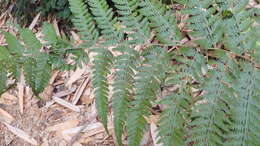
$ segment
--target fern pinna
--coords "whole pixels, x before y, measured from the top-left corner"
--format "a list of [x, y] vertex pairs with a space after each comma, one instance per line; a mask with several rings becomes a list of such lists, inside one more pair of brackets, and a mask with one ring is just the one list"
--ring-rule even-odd
[[[260, 141], [259, 128], [259, 84], [260, 48], [259, 9], [251, 6], [248, 0], [176, 0], [171, 1], [177, 9], [170, 8], [169, 1], [153, 0], [113, 0], [109, 1], [103, 0], [69, 0], [71, 10], [74, 15], [73, 21], [84, 43], [74, 48], [66, 39], [56, 36], [52, 27], [48, 24], [44, 25], [43, 33], [45, 37], [46, 44], [41, 44], [29, 29], [19, 29], [19, 36], [22, 43], [11, 34], [6, 32], [2, 32], [5, 36], [8, 47], [0, 47], [1, 52], [0, 57], [0, 93], [4, 92], [10, 87], [9, 78], [19, 79], [19, 73], [23, 70], [28, 84], [32, 87], [36, 95], [42, 92], [47, 81], [40, 78], [35, 79], [36, 75], [49, 79], [49, 74], [41, 68], [47, 68], [49, 73], [53, 69], [69, 69], [86, 61], [87, 53], [92, 53], [90, 59], [92, 67], [92, 79], [98, 115], [106, 130], [110, 133], [107, 117], [110, 113], [109, 104], [112, 100], [112, 107], [114, 130], [117, 144], [121, 146], [127, 143], [130, 146], [137, 146], [141, 144], [145, 132], [149, 131], [149, 118], [155, 114], [160, 118], [156, 121], [157, 129], [157, 137], [154, 142], [167, 146], [198, 145], [230, 145], [253, 146], [259, 145]], [[64, 57], [71, 53], [75, 56], [75, 64], [67, 64]], [[42, 46], [47, 46], [48, 51], [43, 51]]]

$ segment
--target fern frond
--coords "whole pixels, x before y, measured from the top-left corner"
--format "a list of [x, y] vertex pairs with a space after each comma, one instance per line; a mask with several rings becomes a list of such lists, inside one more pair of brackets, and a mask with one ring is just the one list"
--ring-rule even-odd
[[2, 46], [0, 46], [0, 53], [1, 51], [0, 56], [0, 63], [2, 64], [7, 63], [8, 58], [9, 60], [10, 54], [6, 48]]
[[122, 46], [115, 48], [116, 51], [120, 51], [122, 54], [115, 57], [114, 66], [115, 70], [116, 69], [114, 82], [113, 84], [113, 88], [112, 103], [114, 119], [113, 120], [115, 128], [115, 134], [117, 139], [118, 145], [122, 145], [122, 142], [121, 137], [123, 132], [123, 128], [125, 124], [127, 117], [127, 113], [129, 105], [129, 102], [133, 92], [134, 75], [135, 75], [134, 71], [136, 67], [139, 54], [133, 49], [126, 46]]
[[260, 127], [259, 129], [260, 121], [259, 117], [260, 115], [260, 99], [259, 101], [260, 92], [259, 94], [260, 88], [260, 80], [259, 76], [260, 74], [259, 70], [253, 67], [251, 63], [240, 62], [240, 64], [243, 70], [242, 71], [236, 83], [233, 84], [233, 87], [237, 95], [234, 100], [236, 102], [232, 106], [233, 111], [232, 115], [234, 123], [233, 125], [232, 123], [232, 133], [228, 136], [230, 136], [231, 140], [226, 143], [229, 145], [234, 145], [253, 146], [258, 145], [260, 142], [260, 133], [259, 135]]
[[112, 8], [109, 8], [109, 6], [106, 1], [107, 0], [88, 0], [88, 4], [96, 22], [99, 29], [101, 29], [101, 33], [103, 38], [106, 40], [105, 44], [108, 45], [114, 45], [118, 43], [122, 38], [122, 32], [118, 30], [120, 30], [120, 28], [117, 28], [118, 23], [117, 22], [116, 18], [114, 16]]
[[15, 36], [8, 32], [4, 32], [5, 38], [8, 45], [9, 52], [13, 55], [19, 57], [23, 55], [24, 48], [21, 44], [17, 39]]
[[141, 66], [137, 70], [134, 86], [135, 92], [135, 99], [132, 103], [132, 107], [129, 112], [127, 124], [128, 136], [128, 146], [135, 146], [139, 145], [144, 134], [145, 126], [147, 122], [144, 117], [148, 117], [150, 114], [151, 103], [155, 100], [157, 95], [160, 88], [160, 83], [165, 77], [165, 73], [169, 64], [169, 57], [166, 51], [162, 48], [155, 46], [147, 49], [143, 54], [145, 58]]
[[53, 26], [49, 23], [45, 22], [43, 25], [43, 27], [42, 31], [44, 36], [44, 40], [45, 40], [47, 45], [52, 45], [52, 46], [56, 44], [58, 42], [58, 38], [56, 34], [56, 32]]
[[127, 1], [129, 0], [112, 0], [115, 4], [116, 9], [117, 7], [117, 12], [119, 15], [118, 20], [122, 21], [122, 26], [123, 24], [126, 28], [123, 29], [127, 32], [129, 38], [128, 42], [131, 44], [143, 44], [150, 37], [150, 33], [149, 24], [147, 18], [144, 17], [138, 14], [139, 1], [137, 0]]
[[189, 24], [189, 28], [193, 31], [189, 34], [193, 37], [196, 38], [196, 42], [204, 48], [211, 48], [215, 46], [221, 39], [223, 34], [223, 30], [222, 27], [223, 23], [221, 19], [221, 13], [217, 11], [216, 7], [211, 7], [211, 5], [216, 5], [215, 1], [205, 0], [202, 1], [198, 0], [192, 0], [186, 3], [190, 7], [182, 11], [186, 14], [192, 15], [191, 16], [187, 21]]
[[223, 83], [222, 83], [225, 79], [225, 74], [223, 69], [223, 65], [219, 63], [216, 70], [210, 70], [208, 73], [208, 78], [202, 83], [202, 88], [206, 93], [202, 98], [202, 99], [197, 102], [195, 106], [191, 116], [193, 120], [188, 124], [193, 127], [189, 132], [191, 136], [188, 140], [188, 142], [194, 141], [196, 145], [215, 145], [213, 146], [223, 145], [226, 133], [228, 133], [230, 120], [229, 117], [230, 113], [229, 108], [230, 102], [228, 99], [232, 98], [232, 92], [230, 93], [227, 86]]
[[81, 40], [85, 41], [83, 45], [86, 47], [90, 47], [90, 46], [94, 45], [99, 35], [95, 27], [96, 27], [92, 17], [90, 13], [88, 11], [86, 4], [81, 0], [69, 0], [70, 8], [75, 18], [74, 17], [73, 22], [75, 26], [79, 31], [80, 37], [81, 35]]
[[245, 43], [253, 39], [254, 40], [251, 35], [252, 33], [252, 25], [254, 21], [253, 17], [254, 15], [254, 10], [252, 9], [245, 9], [245, 5], [249, 2], [245, 0], [246, 1], [235, 0], [237, 1], [241, 1], [239, 3], [231, 2], [230, 3], [230, 11], [231, 15], [230, 17], [223, 20], [224, 22], [225, 28], [224, 26], [225, 32], [225, 37], [223, 43], [224, 41], [225, 46], [229, 49], [234, 53], [240, 55], [251, 50], [252, 49], [250, 45], [249, 45]]
[[[164, 93], [162, 98], [160, 102], [159, 102], [162, 107], [162, 112], [160, 115], [158, 123], [159, 127], [158, 128], [158, 133], [159, 141], [156, 143], [161, 143], [165, 146], [172, 146], [185, 145], [186, 127], [187, 122], [186, 119], [188, 119], [188, 110], [190, 105], [191, 96], [189, 95], [190, 91], [190, 85], [188, 84], [191, 84], [189, 80], [190, 73], [188, 71], [188, 66], [184, 64], [183, 65], [177, 66], [173, 66], [172, 65], [170, 73], [169, 71], [162, 87], [163, 87], [162, 93]], [[184, 77], [185, 78], [185, 82], [183, 82]], [[170, 86], [170, 89], [166, 88]], [[171, 88], [177, 88], [173, 90]]]
[[169, 10], [167, 10], [166, 6], [159, 1], [157, 0], [145, 0], [141, 2], [140, 3], [141, 7], [140, 13], [148, 18], [151, 23], [151, 27], [155, 30], [157, 39], [161, 42], [166, 44], [173, 45], [177, 43], [181, 38], [181, 35], [179, 31], [177, 26], [175, 17], [173, 16], [171, 11]]
[[6, 88], [6, 83], [8, 78], [7, 77], [7, 72], [5, 66], [2, 64], [0, 64], [0, 95], [2, 95]]
[[34, 33], [30, 30], [25, 28], [26, 29], [21, 29], [20, 32], [19, 32], [22, 39], [25, 44], [25, 45], [27, 49], [25, 50], [29, 55], [36, 56], [40, 53], [40, 48], [41, 50], [42, 45], [38, 39], [36, 37]]
[[185, 95], [185, 92], [181, 93], [174, 93], [164, 98], [166, 99], [162, 99], [161, 104], [163, 104], [167, 108], [161, 113], [159, 121], [158, 135], [160, 138], [158, 142], [164, 144], [162, 145], [166, 146], [185, 145], [184, 140], [185, 132], [184, 128], [185, 118], [187, 117], [187, 113], [185, 113], [184, 108], [187, 107], [187, 102], [186, 100], [188, 95]]
[[26, 59], [23, 67], [26, 83], [31, 87], [33, 92], [37, 95], [42, 92], [47, 85], [51, 76], [51, 66], [48, 61], [48, 57], [46, 54], [42, 53], [41, 54], [36, 57], [37, 58], [27, 57]]
[[96, 53], [96, 55], [94, 57], [93, 63], [92, 82], [94, 89], [94, 93], [96, 101], [96, 107], [101, 120], [107, 132], [108, 132], [107, 124], [108, 106], [108, 100], [109, 86], [107, 78], [107, 76], [110, 72], [110, 68], [112, 63], [113, 56], [111, 53], [111, 52], [104, 48], [94, 48], [92, 51]]

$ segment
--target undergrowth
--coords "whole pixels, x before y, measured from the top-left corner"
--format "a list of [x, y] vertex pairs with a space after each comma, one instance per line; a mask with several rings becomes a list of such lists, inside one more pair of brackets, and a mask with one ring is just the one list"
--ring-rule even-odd
[[[109, 5], [107, 0], [89, 0], [85, 2], [81, 0], [69, 0], [70, 8], [74, 16], [73, 22], [79, 33], [83, 42], [80, 47], [88, 47], [87, 53], [93, 53], [92, 66], [92, 82], [94, 90], [96, 107], [101, 121], [108, 133], [108, 125], [109, 103], [111, 98], [115, 137], [119, 146], [123, 144], [124, 133], [127, 132], [128, 146], [137, 146], [141, 143], [144, 133], [148, 131], [151, 117], [156, 113], [160, 116], [156, 122], [158, 134], [157, 142], [167, 146], [198, 145], [212, 145], [255, 146], [260, 144], [260, 121], [259, 117], [260, 109], [260, 58], [260, 32], [259, 21], [260, 9], [248, 7], [248, 0], [173, 0], [182, 10], [173, 9], [163, 1], [155, 0], [112, 0], [113, 5]], [[49, 78], [52, 69], [67, 66], [63, 59], [64, 53], [74, 53], [60, 48], [72, 48], [69, 43], [57, 37], [48, 24], [44, 28], [49, 51], [41, 51], [41, 44], [28, 29], [19, 29], [19, 36], [24, 46], [10, 33], [4, 32], [9, 47], [1, 47], [0, 63], [1, 77], [0, 91], [4, 91], [8, 86], [6, 82], [8, 78], [19, 79], [20, 72], [24, 70], [25, 78], [36, 94], [42, 92], [47, 82], [43, 79]], [[179, 13], [183, 16], [188, 16], [183, 22], [176, 18]], [[85, 59], [85, 53], [81, 52], [76, 58]], [[179, 29], [180, 23], [185, 23], [184, 29]], [[113, 81], [108, 80], [108, 75], [113, 75]], [[184, 42], [188, 35], [189, 40]], [[112, 91], [109, 90], [112, 85]]]

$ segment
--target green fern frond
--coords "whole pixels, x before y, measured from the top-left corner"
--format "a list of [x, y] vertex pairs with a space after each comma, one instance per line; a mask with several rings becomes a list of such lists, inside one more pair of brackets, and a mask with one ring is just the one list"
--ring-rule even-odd
[[95, 44], [96, 41], [99, 35], [95, 27], [96, 27], [92, 17], [90, 13], [88, 11], [86, 4], [81, 0], [69, 0], [70, 8], [75, 18], [74, 17], [73, 22], [75, 26], [79, 31], [80, 37], [81, 35], [81, 40], [86, 41], [82, 44], [86, 47], [89, 47]]
[[211, 7], [212, 5], [216, 5], [215, 1], [205, 0], [202, 1], [198, 0], [192, 0], [187, 3], [188, 7], [189, 6], [188, 8], [183, 10], [184, 14], [188, 14], [192, 16], [186, 21], [189, 23], [189, 28], [193, 31], [189, 33], [191, 34], [190, 35], [195, 38], [195, 41], [204, 48], [212, 48], [221, 40], [223, 33], [223, 23], [221, 19], [221, 13], [217, 11], [217, 7]]
[[176, 23], [176, 19], [170, 10], [167, 10], [166, 6], [159, 1], [157, 0], [145, 0], [141, 2], [140, 3], [141, 7], [140, 13], [148, 18], [151, 23], [151, 27], [155, 30], [157, 39], [161, 42], [166, 44], [173, 45], [177, 43], [181, 38], [181, 35], [178, 28]]
[[217, 67], [218, 69], [208, 71], [208, 78], [204, 81], [202, 85], [202, 89], [206, 92], [202, 99], [197, 102], [195, 106], [191, 116], [193, 120], [188, 124], [193, 127], [189, 132], [191, 136], [188, 140], [188, 142], [194, 141], [196, 145], [213, 145], [217, 146], [219, 145], [223, 145], [226, 134], [229, 132], [229, 125], [230, 121], [229, 117], [230, 113], [228, 105], [231, 103], [228, 99], [232, 98], [232, 93], [227, 86], [223, 83], [226, 77], [225, 73], [223, 69], [223, 65], [219, 63]]
[[161, 104], [163, 104], [167, 108], [161, 113], [159, 121], [158, 135], [159, 137], [160, 138], [158, 142], [163, 144], [165, 146], [186, 145], [185, 144], [184, 142], [185, 130], [183, 125], [185, 124], [185, 120], [187, 117], [187, 113], [185, 113], [184, 108], [187, 107], [187, 100], [188, 95], [185, 95], [185, 92], [181, 93], [173, 93], [163, 99], [162, 98]]
[[41, 47], [42, 49], [42, 44], [40, 42], [36, 37], [34, 33], [30, 30], [25, 28], [26, 29], [21, 29], [20, 32], [19, 32], [22, 39], [27, 49], [24, 51], [30, 55], [35, 56], [35, 55], [37, 56], [40, 52]]
[[42, 31], [44, 36], [44, 40], [45, 40], [47, 45], [54, 45], [58, 42], [58, 38], [56, 34], [56, 32], [53, 26], [49, 23], [45, 22], [43, 25], [43, 27]]
[[165, 78], [165, 74], [169, 65], [169, 57], [166, 51], [162, 48], [156, 46], [147, 48], [143, 54], [144, 59], [141, 66], [137, 70], [134, 86], [135, 92], [135, 100], [131, 104], [131, 108], [129, 112], [127, 124], [128, 136], [128, 146], [135, 146], [139, 145], [143, 136], [147, 122], [144, 118], [150, 116], [150, 110], [152, 102], [155, 100], [159, 90], [161, 82]]
[[10, 56], [10, 54], [6, 48], [2, 46], [0, 46], [0, 53], [1, 51], [0, 56], [0, 63], [2, 64], [6, 63]]
[[52, 69], [51, 66], [48, 61], [48, 57], [46, 54], [42, 53], [34, 58], [30, 57], [27, 57], [26, 59], [23, 68], [26, 82], [32, 89], [33, 93], [37, 95], [42, 92], [47, 85], [51, 76]]
[[96, 22], [98, 27], [101, 31], [102, 37], [106, 40], [105, 44], [107, 45], [116, 44], [122, 39], [122, 32], [117, 27], [117, 21], [115, 17], [114, 16], [112, 8], [109, 8], [109, 6], [106, 1], [107, 0], [88, 0], [88, 4], [93, 15], [94, 15], [94, 19]]
[[260, 74], [259, 70], [254, 68], [252, 64], [244, 62], [240, 62], [240, 64], [243, 70], [242, 71], [236, 83], [232, 84], [237, 96], [234, 98], [235, 104], [232, 105], [232, 111], [233, 111], [232, 115], [234, 123], [233, 125], [232, 123], [232, 133], [228, 137], [232, 139], [226, 143], [229, 145], [234, 145], [253, 146], [258, 145], [260, 142], [260, 133], [259, 135], [260, 127], [259, 129], [260, 121], [259, 117], [260, 115], [260, 99], [259, 101], [260, 92], [259, 94], [260, 88], [260, 80], [259, 76]]
[[96, 101], [96, 106], [98, 114], [100, 117], [101, 121], [103, 124], [107, 132], [108, 132], [107, 124], [108, 106], [108, 102], [109, 86], [107, 76], [110, 72], [110, 68], [112, 63], [113, 56], [111, 53], [111, 52], [104, 48], [95, 48], [91, 50], [97, 54], [94, 56], [93, 65], [92, 70], [93, 68], [92, 77], [92, 82], [94, 90], [94, 93]]
[[9, 52], [13, 55], [19, 57], [23, 55], [24, 48], [21, 44], [17, 39], [15, 36], [8, 32], [4, 32], [5, 38], [8, 45]]
[[[162, 112], [160, 115], [158, 123], [159, 127], [158, 128], [158, 133], [159, 141], [156, 143], [161, 143], [165, 146], [172, 146], [185, 145], [186, 127], [188, 116], [188, 111], [190, 107], [191, 96], [189, 95], [191, 86], [191, 80], [188, 78], [191, 78], [190, 74], [188, 71], [188, 66], [184, 64], [179, 66], [172, 66], [171, 69], [168, 73], [163, 85], [162, 95], [163, 96], [159, 103], [162, 107]], [[182, 81], [185, 79], [185, 82]]]
[[118, 145], [122, 146], [122, 142], [121, 138], [126, 120], [127, 118], [127, 113], [130, 99], [133, 93], [133, 89], [134, 77], [135, 74], [134, 71], [136, 67], [139, 54], [133, 49], [126, 46], [121, 46], [116, 48], [113, 50], [120, 51], [122, 54], [115, 57], [114, 62], [114, 68], [116, 69], [114, 82], [112, 86], [113, 86], [112, 104], [113, 110], [114, 120], [113, 118], [115, 129], [115, 134], [117, 139]]
[[7, 87], [6, 88], [6, 84], [8, 77], [7, 79], [7, 74], [8, 74], [4, 65], [0, 64], [0, 95], [2, 95], [4, 91], [5, 91]]
[[145, 43], [146, 40], [149, 39], [150, 35], [150, 30], [148, 25], [149, 25], [147, 18], [144, 17], [136, 14], [138, 14], [139, 1], [137, 0], [127, 1], [129, 0], [112, 0], [115, 4], [116, 9], [117, 7], [117, 12], [119, 15], [118, 20], [122, 21], [122, 26], [123, 24], [126, 28], [123, 29], [127, 32], [129, 38], [128, 42], [131, 44], [141, 44]]

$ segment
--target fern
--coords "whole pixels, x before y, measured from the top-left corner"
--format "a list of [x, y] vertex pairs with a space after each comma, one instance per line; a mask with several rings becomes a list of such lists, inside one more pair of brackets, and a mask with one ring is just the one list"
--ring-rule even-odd
[[88, 3], [90, 7], [92, 13], [95, 17], [94, 18], [96, 22], [99, 29], [101, 29], [101, 33], [103, 38], [106, 40], [104, 44], [109, 45], [113, 44], [113, 45], [117, 44], [117, 42], [121, 40], [122, 36], [121, 30], [120, 32], [119, 29], [121, 28], [117, 28], [117, 24], [118, 25], [116, 21], [118, 20], [112, 16], [114, 15], [112, 10], [109, 6], [105, 0], [95, 1], [97, 0], [88, 0]]
[[223, 30], [222, 26], [221, 13], [217, 11], [217, 7], [209, 7], [216, 4], [215, 3], [214, 1], [206, 0], [202, 1], [198, 0], [192, 0], [187, 2], [188, 8], [184, 10], [183, 9], [184, 14], [188, 14], [192, 16], [186, 21], [189, 23], [189, 28], [193, 31], [189, 34], [196, 39], [195, 40], [195, 41], [204, 48], [211, 48], [215, 46], [220, 40], [222, 38]]
[[75, 18], [72, 20], [74, 24], [79, 31], [79, 33], [81, 36], [81, 40], [84, 40], [84, 46], [87, 47], [94, 45], [98, 37], [98, 33], [96, 29], [95, 28], [95, 23], [93, 20], [93, 19], [88, 11], [87, 7], [86, 6], [82, 0], [69, 0], [70, 8]]
[[151, 23], [151, 27], [156, 31], [156, 36], [159, 41], [166, 44], [173, 45], [177, 44], [177, 43], [180, 39], [181, 38], [180, 33], [177, 27], [175, 18], [170, 10], [167, 10], [166, 6], [161, 3], [160, 1], [154, 0], [145, 0], [139, 3], [142, 7], [142, 10], [141, 8], [140, 13], [148, 18]]
[[126, 0], [113, 0], [117, 9], [117, 13], [119, 14], [118, 20], [122, 21], [122, 25], [123, 25], [127, 28], [124, 28], [124, 30], [127, 34], [129, 38], [128, 42], [131, 44], [140, 44], [145, 43], [148, 38], [149, 40], [150, 34], [150, 30], [148, 26], [149, 24], [147, 18], [142, 16], [137, 15], [139, 8], [138, 8], [140, 4], [139, 3], [137, 0], [130, 1], [130, 2]]
[[31, 30], [27, 29], [21, 29], [20, 32], [21, 37], [23, 41], [25, 44], [26, 48], [26, 52], [27, 54], [33, 56], [37, 56], [40, 52], [41, 47], [42, 49], [42, 44], [40, 42], [36, 37]]
[[[109, 1], [103, 0], [89, 0], [85, 2], [78, 0], [69, 0], [71, 10], [74, 15], [74, 23], [84, 43], [74, 48], [65, 37], [58, 37], [50, 24], [44, 24], [43, 31], [45, 44], [40, 43], [31, 30], [19, 28], [19, 37], [22, 42], [10, 33], [4, 32], [8, 47], [0, 47], [0, 77], [0, 92], [5, 92], [8, 88], [7, 82], [9, 78], [18, 80], [19, 72], [23, 68], [27, 84], [31, 86], [36, 95], [43, 91], [48, 82], [52, 69], [71, 69], [88, 62], [87, 53], [93, 53], [92, 64], [92, 82], [94, 90], [97, 111], [101, 121], [108, 133], [108, 123], [110, 91], [112, 96], [112, 108], [115, 136], [119, 146], [123, 146], [122, 137], [123, 133], [127, 132], [128, 146], [139, 146], [149, 124], [147, 120], [153, 114], [156, 106], [156, 114], [159, 118], [158, 123], [158, 142], [165, 146], [194, 145], [241, 145], [246, 146], [259, 144], [259, 88], [259, 59], [260, 51], [259, 10], [248, 5], [249, 0], [185, 0], [171, 1], [179, 4], [177, 9], [171, 8], [170, 1], [152, 0], [113, 0]], [[185, 25], [180, 32], [178, 26], [180, 22], [179, 15], [175, 18], [176, 11], [181, 11], [181, 23]], [[74, 64], [69, 64], [65, 61], [68, 56], [72, 56]], [[112, 74], [112, 81], [107, 78]], [[182, 16], [185, 16], [185, 22], [183, 22]], [[112, 85], [113, 91], [109, 90]]]
[[3, 94], [6, 89], [6, 83], [8, 78], [7, 77], [7, 72], [4, 66], [5, 65], [0, 64], [0, 94], [1, 96], [2, 92]]
[[107, 78], [107, 76], [109, 73], [110, 72], [109, 69], [111, 65], [112, 61], [112, 54], [107, 50], [103, 48], [94, 48], [92, 51], [96, 53], [97, 53], [94, 58], [93, 64], [93, 72], [92, 83], [95, 90], [94, 89], [94, 93], [96, 98], [96, 106], [98, 113], [105, 128], [108, 133], [107, 123], [108, 107], [108, 94], [109, 90], [108, 86], [109, 86]]
[[128, 109], [126, 107], [130, 106], [129, 102], [133, 93], [133, 89], [134, 77], [135, 74], [134, 71], [136, 68], [138, 57], [139, 54], [134, 50], [126, 47], [127, 46], [122, 46], [114, 49], [114, 50], [122, 52], [122, 54], [115, 57], [114, 62], [114, 68], [116, 69], [115, 76], [115, 80], [113, 84], [113, 100], [112, 98], [113, 111], [114, 119], [113, 119], [115, 127], [115, 132], [118, 144], [122, 145], [121, 137], [124, 129], [125, 121], [126, 123]]
[[9, 52], [15, 56], [19, 56], [18, 57], [22, 56], [23, 52], [24, 52], [24, 48], [21, 44], [16, 38], [15, 36], [10, 33], [6, 32], [3, 32], [5, 36], [6, 41], [8, 45], [8, 49], [11, 51]]
[[227, 107], [227, 99], [231, 98], [228, 88], [222, 83], [225, 79], [225, 74], [223, 74], [223, 71], [213, 70], [208, 73], [209, 78], [204, 81], [203, 89], [207, 92], [200, 101], [201, 103], [197, 103], [194, 108], [194, 111], [191, 116], [194, 120], [188, 125], [195, 127], [190, 131], [192, 138], [188, 141], [194, 141], [197, 143], [194, 145], [223, 145], [224, 139], [226, 135], [224, 134], [228, 132], [229, 126], [228, 128], [230, 122], [229, 117], [230, 114], [229, 107]]
[[27, 83], [30, 87], [32, 87], [33, 92], [37, 95], [43, 91], [44, 89], [48, 84], [48, 82], [51, 76], [51, 66], [48, 62], [48, 56], [44, 55], [46, 54], [42, 54], [36, 57], [38, 58], [35, 59], [30, 57], [26, 59], [24, 66], [24, 71], [25, 79]]
[[182, 126], [186, 123], [185, 119], [187, 118], [188, 114], [186, 107], [188, 107], [188, 99], [190, 99], [190, 96], [188, 95], [186, 90], [190, 90], [188, 84], [182, 86], [181, 78], [185, 76], [186, 75], [177, 75], [177, 73], [172, 73], [172, 75], [169, 75], [165, 82], [166, 82], [166, 86], [174, 85], [177, 86], [181, 86], [180, 88], [175, 91], [170, 91], [172, 92], [171, 94], [166, 96], [160, 101], [161, 105], [165, 107], [160, 115], [159, 122], [158, 121], [159, 126], [158, 131], [159, 140], [158, 143], [162, 143], [165, 146], [180, 145], [184, 145], [185, 127]]
[[240, 64], [243, 70], [239, 73], [239, 77], [237, 81], [233, 84], [232, 88], [233, 87], [236, 93], [235, 102], [232, 106], [232, 115], [234, 123], [233, 125], [232, 123], [232, 131], [229, 135], [231, 139], [231, 140], [227, 142], [227, 144], [232, 145], [255, 145], [259, 144], [259, 126], [260, 121], [258, 117], [259, 117], [259, 92], [258, 93], [259, 87], [259, 70], [257, 70], [250, 64], [245, 62], [241, 62]]
[[[82, 63], [86, 58], [84, 54], [82, 49], [73, 49], [70, 43], [59, 37], [55, 34], [53, 27], [49, 24], [44, 24], [43, 32], [45, 35], [46, 44], [42, 44], [36, 37], [31, 30], [24, 28], [18, 28], [21, 40], [20, 42], [15, 36], [8, 32], [0, 31], [4, 34], [7, 44], [7, 48], [0, 46], [1, 52], [0, 57], [0, 61], [1, 70], [4, 70], [1, 75], [2, 76], [1, 85], [1, 93], [6, 90], [13, 85], [18, 81], [20, 76], [20, 72], [23, 71], [25, 76], [26, 83], [31, 87], [35, 95], [39, 95], [44, 89], [47, 85], [52, 73], [52, 69], [59, 69], [71, 67], [75, 67]], [[74, 60], [77, 62], [73, 65], [67, 64], [65, 61], [67, 55], [72, 54], [78, 57]], [[14, 79], [14, 83], [6, 85], [6, 82], [8, 78]], [[43, 51], [42, 47], [45, 45], [50, 49], [50, 53]], [[58, 67], [57, 65], [57, 61], [56, 59], [63, 61]]]
[[[127, 123], [128, 137], [128, 145], [131, 146], [139, 145], [144, 134], [145, 126], [148, 122], [144, 119], [150, 115], [150, 110], [152, 102], [155, 100], [161, 83], [165, 77], [165, 71], [169, 62], [168, 54], [166, 52], [163, 48], [158, 47], [154, 46], [156, 47], [147, 48], [143, 55], [145, 58], [140, 67], [136, 70], [138, 71], [135, 78], [134, 88], [135, 90], [135, 100], [131, 103], [132, 107], [129, 114]], [[159, 58], [161, 62], [157, 62], [155, 58]]]

